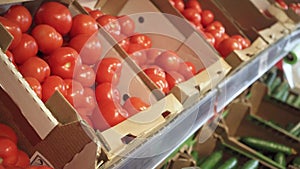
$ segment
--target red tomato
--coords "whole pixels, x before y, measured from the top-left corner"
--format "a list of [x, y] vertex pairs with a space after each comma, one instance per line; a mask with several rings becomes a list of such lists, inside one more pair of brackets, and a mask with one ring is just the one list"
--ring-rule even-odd
[[92, 10], [88, 12], [90, 16], [94, 18], [96, 21], [100, 16], [104, 15], [103, 12], [97, 9], [93, 10]]
[[162, 68], [163, 70], [168, 71], [177, 71], [180, 65], [181, 59], [175, 52], [171, 51], [165, 51], [158, 56], [155, 61], [155, 64]]
[[196, 25], [199, 25], [197, 24], [201, 23], [201, 17], [200, 13], [198, 13], [196, 9], [192, 8], [188, 8], [186, 9], [182, 12], [182, 13], [184, 17]]
[[129, 57], [134, 60], [136, 64], [140, 66], [143, 66], [145, 63], [146, 65], [147, 59], [146, 51], [142, 50], [138, 51], [136, 51], [130, 54]]
[[14, 57], [15, 62], [18, 64], [22, 64], [28, 59], [36, 55], [38, 51], [38, 46], [35, 40], [31, 35], [25, 33], [23, 34], [22, 35], [21, 40], [19, 44], [13, 49], [12, 48], [12, 53]]
[[0, 163], [0, 169], [8, 169], [6, 168], [2, 165]]
[[56, 31], [63, 35], [67, 35], [70, 30], [72, 26], [72, 16], [69, 9], [65, 6], [62, 4], [58, 2], [45, 2], [40, 6], [35, 15], [35, 16], [34, 20], [36, 24], [46, 24], [51, 26], [56, 29]]
[[187, 62], [182, 62], [180, 65], [178, 72], [179, 73], [185, 77], [183, 78], [187, 80], [190, 79], [192, 77], [196, 74], [196, 70], [195, 65], [191, 62], [185, 61]]
[[196, 24], [190, 21], [190, 23], [191, 23], [194, 28], [195, 26], [195, 28], [197, 31], [202, 32], [204, 28], [203, 27], [201, 23], [198, 23]]
[[134, 34], [135, 28], [135, 24], [133, 20], [128, 16], [127, 15], [123, 15], [118, 17], [118, 21], [121, 27], [121, 33], [125, 35], [130, 36]]
[[205, 31], [209, 32], [217, 30], [218, 31], [222, 34], [225, 33], [225, 28], [222, 24], [221, 22], [217, 21], [213, 21], [213, 22], [209, 24], [205, 27]]
[[92, 122], [94, 129], [96, 129], [102, 132], [103, 131], [104, 131], [110, 128], [110, 126], [104, 118], [102, 114], [99, 109], [95, 109], [91, 116], [91, 118], [90, 118]]
[[164, 71], [164, 70], [157, 66], [154, 66], [147, 68], [143, 70], [148, 76], [152, 74], [155, 75], [159, 76], [163, 78], [167, 77], [166, 76], [165, 72]]
[[144, 34], [136, 34], [130, 37], [130, 43], [134, 44], [138, 44], [142, 46], [146, 49], [148, 49], [152, 47], [152, 41], [150, 37]]
[[218, 30], [212, 30], [208, 32], [213, 36], [215, 40], [214, 45], [215, 48], [217, 48], [220, 42], [224, 39], [223, 35], [225, 34], [223, 33]]
[[168, 83], [165, 78], [152, 74], [148, 75], [148, 77], [155, 83], [159, 90], [160, 90], [164, 93], [167, 94], [169, 91], [169, 87]]
[[[95, 91], [93, 89], [86, 87], [88, 88], [84, 88], [83, 97], [82, 95], [80, 107], [84, 108], [90, 111], [91, 112], [93, 111], [96, 106], [97, 102], [96, 104], [96, 100]], [[89, 115], [91, 115], [90, 113]]]
[[32, 77], [36, 78], [41, 84], [49, 75], [50, 77], [50, 68], [48, 64], [42, 59], [37, 57], [30, 57], [25, 63], [20, 66], [19, 65], [19, 70], [21, 74], [25, 77]]
[[74, 79], [81, 83], [84, 87], [90, 87], [95, 84], [96, 75], [94, 71], [90, 66], [86, 65], [83, 64], [83, 65], [76, 67], [75, 72]]
[[88, 12], [92, 11], [92, 9], [86, 6], [82, 7]]
[[288, 10], [288, 6], [285, 2], [284, 0], [276, 0], [276, 2], [282, 9], [287, 10]]
[[15, 63], [13, 54], [8, 50], [5, 52], [6, 55], [12, 63], [16, 66], [16, 63]]
[[74, 80], [70, 79], [64, 79], [65, 84], [66, 92], [65, 98], [69, 101], [69, 103], [75, 107], [79, 107], [80, 103], [81, 105], [81, 100], [83, 96], [84, 92], [84, 89], [82, 85], [78, 82]]
[[23, 169], [25, 168], [14, 166], [5, 166], [5, 169]]
[[74, 71], [76, 67], [81, 65], [81, 61], [79, 55], [75, 49], [68, 47], [61, 47], [52, 52], [48, 59], [48, 62], [51, 69], [53, 75], [57, 75], [65, 79], [72, 79], [74, 75]]
[[33, 90], [37, 95], [41, 100], [42, 98], [42, 87], [40, 83], [36, 78], [30, 77], [25, 77], [25, 79]]
[[99, 59], [101, 55], [102, 51], [102, 46], [100, 40], [97, 36], [97, 34], [89, 35], [91, 34], [80, 34], [76, 36], [74, 36], [71, 40], [70, 39], [69, 46], [75, 49], [80, 55], [81, 59], [84, 64], [92, 65], [96, 63]]
[[169, 90], [171, 90], [175, 85], [185, 81], [184, 76], [179, 73], [178, 73], [175, 71], [169, 71], [171, 72], [166, 72], [166, 81], [168, 82]]
[[118, 83], [121, 73], [122, 68], [122, 64], [120, 60], [117, 58], [105, 58], [101, 60], [98, 66], [96, 74], [96, 82], [99, 83], [109, 82], [110, 83]]
[[61, 77], [53, 75], [54, 76], [49, 76], [49, 77], [45, 79], [44, 83], [42, 85], [42, 101], [45, 102], [53, 95], [56, 90], [60, 92], [62, 95], [66, 96], [67, 93], [64, 80]]
[[17, 162], [18, 158], [17, 153], [18, 155], [18, 149], [15, 143], [11, 140], [5, 137], [0, 137], [0, 158], [3, 160], [2, 163], [4, 166], [13, 165]]
[[184, 10], [185, 6], [184, 2], [182, 1], [184, 0], [169, 0], [169, 1], [173, 7], [174, 6], [178, 11], [182, 12]]
[[15, 5], [11, 6], [4, 16], [5, 17], [12, 21], [16, 22], [20, 27], [20, 28], [23, 33], [27, 31], [31, 25], [32, 23], [32, 17], [28, 9], [25, 7], [21, 5]]
[[141, 98], [137, 97], [131, 97], [127, 99], [124, 104], [123, 107], [128, 113], [129, 117], [134, 115], [140, 112], [141, 111], [146, 110], [150, 105], [144, 102]]
[[219, 45], [217, 50], [219, 51], [222, 57], [226, 58], [232, 51], [237, 50], [241, 50], [242, 48], [241, 44], [238, 41], [238, 40], [232, 38], [228, 38], [228, 39], [223, 40]]
[[200, 3], [199, 4], [198, 0], [188, 0], [185, 5], [187, 9], [188, 8], [191, 8], [196, 9], [199, 14], [200, 12], [201, 14], [202, 10]]
[[127, 50], [128, 54], [131, 54], [138, 51], [146, 49], [142, 46], [142, 45], [134, 43], [130, 43]]
[[206, 26], [208, 25], [214, 21], [214, 14], [209, 10], [203, 10], [201, 14], [201, 19], [202, 17], [201, 23], [204, 25], [202, 26]]
[[151, 48], [146, 51], [147, 53], [147, 62], [148, 64], [152, 64], [156, 61], [155, 60], [163, 51], [162, 49], [152, 48]]
[[125, 38], [125, 35], [120, 34], [122, 35], [119, 36], [123, 37], [122, 36], [124, 37], [122, 38], [121, 39], [118, 43], [118, 45], [122, 48], [123, 48], [124, 51], [128, 52], [129, 47], [130, 43], [130, 42], [129, 38]]
[[242, 47], [242, 49], [244, 49], [250, 46], [250, 41], [246, 38], [245, 38], [240, 35], [234, 35], [230, 37], [237, 40], [238, 40]]
[[19, 149], [17, 155], [18, 159], [17, 157], [17, 161], [14, 165], [17, 167], [20, 167], [25, 168], [29, 166], [30, 165], [30, 161], [29, 157], [24, 151], [20, 150]]
[[4, 137], [9, 139], [12, 140], [16, 145], [17, 143], [17, 136], [14, 130], [10, 127], [5, 124], [1, 123], [0, 124], [0, 137]]
[[110, 102], [105, 105], [102, 106], [104, 107], [99, 106], [100, 111], [103, 117], [106, 122], [107, 123], [112, 127], [122, 122], [128, 118], [128, 114], [119, 104], [112, 102]]
[[98, 31], [98, 26], [96, 20], [92, 17], [88, 15], [84, 14], [79, 14], [74, 17], [73, 16], [73, 21], [72, 26], [70, 32], [70, 36], [73, 37], [79, 34], [93, 34]]
[[39, 50], [45, 54], [49, 54], [58, 48], [62, 46], [63, 42], [63, 40], [62, 35], [57, 32], [54, 28], [48, 25], [42, 24], [41, 24], [34, 27], [31, 33], [32, 35], [35, 39], [38, 45]]
[[213, 46], [215, 45], [215, 38], [212, 34], [208, 32], [204, 32], [205, 37], [208, 42]]
[[10, 50], [16, 47], [21, 40], [22, 32], [20, 28], [15, 22], [1, 16], [0, 17], [0, 22], [8, 31], [13, 37], [13, 39], [9, 47], [9, 51]]
[[102, 107], [110, 102], [115, 102], [113, 103], [119, 104], [120, 102], [120, 94], [118, 89], [114, 87], [111, 83], [109, 83], [105, 82], [107, 83], [102, 83], [97, 86], [95, 92], [96, 100], [98, 104], [98, 106], [102, 106]]
[[101, 16], [97, 19], [97, 22], [109, 33], [113, 35], [120, 35], [121, 33], [121, 27], [119, 22], [118, 21], [117, 17], [110, 15], [103, 15]]

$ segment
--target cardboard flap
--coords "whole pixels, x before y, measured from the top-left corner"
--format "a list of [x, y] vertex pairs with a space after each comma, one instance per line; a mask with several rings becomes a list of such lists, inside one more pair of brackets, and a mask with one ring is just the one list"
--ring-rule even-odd
[[4, 1], [0, 1], [0, 5], [11, 4], [15, 3], [19, 3], [23, 2], [34, 1], [32, 0], [6, 0]]
[[227, 0], [218, 0], [217, 2], [237, 21], [241, 26], [242, 27], [246, 29], [250, 29], [253, 27], [257, 30], [261, 30], [267, 28], [276, 23], [276, 19], [268, 18], [260, 12], [252, 2], [248, 0], [241, 0], [237, 1]]
[[79, 120], [75, 109], [73, 107], [64, 97], [59, 91], [56, 91], [48, 100], [45, 104], [49, 110], [50, 110], [53, 115], [61, 124], [65, 124], [73, 122]]
[[264, 97], [267, 93], [268, 89], [266, 85], [262, 83], [258, 82], [257, 82], [253, 84], [251, 88], [251, 92], [250, 90], [252, 96], [251, 97], [249, 100], [250, 102], [252, 107], [251, 108], [251, 112], [252, 114], [256, 114], [257, 113], [261, 103], [264, 98]]
[[5, 51], [6, 53], [6, 51], [10, 45], [13, 39], [13, 36], [6, 30], [4, 26], [0, 23], [0, 32], [1, 36], [0, 41], [0, 47], [4, 53]]
[[246, 104], [240, 103], [234, 103], [230, 105], [229, 111], [230, 111], [225, 119], [226, 124], [228, 127], [228, 135], [231, 136], [235, 135], [235, 134], [240, 126], [240, 125], [245, 117], [250, 114], [250, 107], [245, 105]]

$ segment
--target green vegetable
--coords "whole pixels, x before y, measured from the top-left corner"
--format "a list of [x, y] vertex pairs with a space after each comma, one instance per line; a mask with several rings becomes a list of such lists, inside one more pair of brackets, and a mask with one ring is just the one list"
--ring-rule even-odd
[[300, 121], [299, 123], [289, 130], [289, 132], [293, 135], [297, 136], [300, 132]]
[[292, 163], [294, 166], [299, 167], [300, 167], [300, 157], [296, 157], [296, 159], [295, 157]]
[[288, 98], [289, 95], [289, 91], [288, 90], [284, 92], [282, 96], [279, 100], [283, 102], [286, 102]]
[[273, 70], [269, 71], [265, 80], [266, 81], [264, 81], [267, 86], [270, 87], [276, 78], [277, 74], [277, 70], [275, 69], [271, 69]]
[[288, 155], [295, 154], [297, 154], [296, 150], [287, 146], [277, 143], [260, 139], [259, 138], [249, 137], [243, 137], [241, 140], [242, 142], [251, 147], [258, 150], [261, 150], [274, 153], [280, 152], [284, 153]]
[[286, 101], [287, 104], [292, 105], [295, 100], [296, 100], [296, 96], [294, 94], [290, 93]]
[[200, 168], [203, 169], [215, 169], [215, 167], [220, 160], [222, 159], [223, 153], [222, 151], [216, 151], [214, 152], [209, 156], [207, 158], [201, 165], [200, 163]]
[[238, 163], [238, 160], [234, 157], [232, 157], [226, 161], [222, 165], [217, 168], [219, 169], [232, 169], [236, 167]]
[[293, 106], [297, 108], [300, 108], [300, 94], [299, 96], [297, 96], [296, 100], [292, 103], [292, 107]]
[[286, 166], [286, 161], [285, 154], [281, 152], [280, 152], [276, 153], [276, 154], [274, 158], [274, 162], [275, 161], [281, 165], [284, 166]]
[[196, 162], [198, 166], [199, 156], [199, 155], [197, 151], [193, 151], [192, 150], [191, 155]]
[[276, 77], [274, 81], [270, 87], [269, 90], [270, 88], [269, 93], [273, 93], [274, 90], [279, 86], [281, 82], [281, 78], [280, 77]]
[[260, 161], [256, 160], [253, 159], [248, 161], [240, 168], [243, 169], [257, 169], [259, 166], [259, 162]]
[[285, 81], [281, 83], [279, 87], [278, 87], [272, 92], [271, 96], [277, 99], [277, 100], [281, 100], [285, 92], [289, 90], [289, 86], [288, 82]]
[[286, 127], [286, 130], [289, 131], [296, 125], [293, 123], [288, 123]]

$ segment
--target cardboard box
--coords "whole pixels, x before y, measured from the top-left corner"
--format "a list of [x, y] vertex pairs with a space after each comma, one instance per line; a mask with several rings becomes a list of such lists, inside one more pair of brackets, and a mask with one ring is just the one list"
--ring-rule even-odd
[[[272, 168], [280, 168], [284, 169], [285, 168], [277, 163], [271, 158], [265, 155], [267, 154], [262, 154], [248, 146], [239, 141], [239, 137], [254, 137], [274, 142], [288, 146], [294, 148], [298, 153], [300, 150], [300, 146], [299, 141], [294, 140], [280, 132], [262, 123], [251, 117], [251, 106], [244, 104], [246, 103], [235, 103], [231, 104], [229, 108], [230, 112], [224, 120], [224, 124], [227, 126], [226, 131], [226, 135], [223, 135], [223, 138], [227, 138], [228, 142], [235, 147], [242, 148], [247, 151], [252, 155], [265, 162], [273, 166]], [[291, 155], [286, 158], [288, 165], [292, 161], [295, 155]]]
[[[299, 110], [296, 109], [282, 103], [277, 102], [273, 99], [267, 97], [267, 88], [263, 83], [257, 82], [251, 87], [251, 91], [252, 95], [249, 101], [252, 107], [251, 108], [251, 114], [256, 118], [261, 118], [261, 121], [265, 123], [271, 127], [286, 135], [292, 139], [296, 140], [296, 141], [300, 142], [300, 138], [297, 137], [291, 134], [287, 131], [284, 129], [291, 123], [292, 123], [296, 124], [300, 122], [300, 115]], [[275, 122], [273, 123], [280, 125], [278, 126], [277, 126], [269, 122]]]
[[[268, 0], [268, 3], [269, 1], [272, 5], [272, 8], [279, 8], [282, 12], [279, 13], [282, 13], [283, 11], [284, 14], [280, 14], [281, 16], [281, 18], [285, 13], [285, 16], [286, 16], [291, 20], [292, 20], [295, 25], [296, 23], [296, 27], [299, 27], [300, 17], [300, 16], [291, 9], [289, 8], [286, 10], [282, 10], [282, 8], [277, 4], [275, 0]], [[299, 1], [295, 0], [285, 0], [284, 2], [288, 5], [292, 3], [299, 3]], [[274, 11], [269, 10], [271, 14], [273, 14], [277, 19], [278, 17], [276, 16], [280, 15], [273, 12]]]
[[[237, 35], [237, 34], [241, 35], [250, 39], [252, 43], [251, 46], [246, 49], [242, 50], [236, 50], [234, 51], [225, 58], [226, 62], [230, 64], [231, 67], [235, 68], [239, 66], [242, 62], [246, 62], [247, 61], [252, 57], [256, 55], [267, 47], [267, 43], [257, 34], [256, 36], [250, 37], [249, 37], [242, 32], [239, 28], [225, 13], [225, 12], [220, 9], [217, 5], [215, 1], [209, 1], [197, 0], [200, 2], [202, 9], [207, 9], [211, 10], [214, 14], [215, 18], [215, 20], [220, 21], [225, 27], [226, 33], [230, 35]], [[193, 29], [197, 32], [198, 32], [199, 36], [204, 36], [196, 30], [192, 25], [188, 23], [188, 22], [180, 12], [176, 9], [167, 1], [163, 1], [153, 0], [154, 4], [163, 12], [182, 18], [187, 22], [190, 28], [188, 29]], [[179, 28], [186, 29], [185, 27], [181, 27]], [[218, 55], [219, 55], [217, 51], [215, 51]]]
[[[223, 156], [221, 162], [218, 164], [222, 164], [227, 160], [232, 157], [233, 157], [237, 158], [238, 162], [238, 164], [236, 168], [239, 168], [248, 161], [252, 159], [259, 161], [259, 168], [265, 168], [263, 167], [272, 168], [272, 166], [265, 162], [259, 159], [241, 148], [237, 148], [231, 145], [227, 142], [228, 140], [222, 138], [222, 134], [223, 136], [225, 132], [224, 125], [223, 127], [221, 123], [213, 134], [213, 135], [207, 139], [204, 143], [197, 142], [194, 146], [193, 151], [197, 151], [199, 156], [200, 160], [212, 154], [213, 152], [218, 151], [222, 151]], [[201, 132], [201, 128], [199, 131]]]
[[258, 34], [269, 44], [273, 44], [277, 41], [290, 33], [290, 31], [278, 21], [274, 18], [267, 17], [267, 16], [260, 11], [259, 10], [250, 0], [247, 0], [235, 2], [228, 0], [219, 0], [221, 1], [216, 1], [220, 8], [224, 10], [235, 21], [242, 31], [250, 37], [256, 36]]
[[[185, 108], [196, 102], [195, 99], [189, 99], [192, 98], [198, 98], [201, 94], [206, 92], [216, 85], [230, 70], [230, 66], [223, 60], [217, 56], [214, 50], [207, 44], [205, 40], [196, 33], [194, 29], [185, 29], [188, 25], [184, 20], [170, 15], [163, 14], [151, 1], [141, 0], [137, 0], [127, 1], [129, 0], [117, 1], [111, 0], [109, 1], [98, 1], [96, 8], [100, 8], [105, 13], [117, 16], [118, 15], [129, 15], [134, 20], [136, 28], [135, 31], [146, 34], [152, 39], [152, 48], [155, 48], [174, 51], [178, 53], [181, 58], [185, 61], [190, 61], [195, 64], [197, 71], [203, 68], [207, 68], [205, 72], [200, 73], [193, 78], [189, 79], [188, 82], [184, 82], [176, 87], [172, 92], [184, 105]], [[133, 69], [135, 69], [140, 72], [140, 76], [151, 89], [153, 90], [157, 89], [156, 85], [151, 84], [152, 82], [136, 64], [132, 64]], [[159, 23], [163, 23], [163, 26], [153, 26]], [[203, 78], [203, 76], [209, 76], [209, 78]], [[127, 62], [132, 62], [130, 58]], [[127, 57], [125, 53], [123, 57]], [[218, 66], [214, 66], [218, 64]]]
[[[103, 50], [101, 58], [106, 57], [111, 57], [118, 58], [122, 63], [122, 68], [120, 81], [116, 87], [117, 87], [120, 92], [121, 98], [124, 98], [133, 96], [138, 97], [151, 105], [148, 109], [133, 116], [119, 124], [104, 131], [96, 133], [94, 131], [90, 126], [86, 125], [89, 129], [91, 133], [87, 133], [87, 136], [92, 135], [91, 141], [95, 141], [95, 145], [100, 146], [93, 149], [92, 150], [97, 152], [100, 147], [104, 149], [100, 152], [105, 154], [105, 158], [101, 156], [102, 163], [122, 153], [126, 153], [140, 144], [142, 142], [134, 140], [142, 140], [151, 132], [156, 128], [161, 127], [168, 121], [183, 109], [181, 104], [172, 93], [158, 101], [154, 96], [154, 95], [139, 77], [137, 72], [133, 69], [129, 65], [118, 52], [118, 49], [114, 48], [106, 37], [108, 35], [100, 31], [98, 35], [95, 35], [101, 38], [100, 39]], [[45, 106], [32, 90], [22, 76], [8, 60], [3, 53], [3, 61], [7, 62], [6, 68], [11, 70], [13, 73], [5, 75], [3, 80], [4, 88], [6, 89], [12, 81], [11, 77], [23, 83], [15, 83], [9, 87], [16, 88], [21, 88], [26, 84], [28, 93], [25, 97], [17, 97], [15, 91], [11, 90], [8, 94], [16, 97], [20, 103], [34, 96], [37, 107], [31, 107], [32, 104], [21, 104], [19, 109], [27, 108], [31, 110], [25, 112], [30, 112], [34, 109], [43, 110], [38, 112], [43, 117], [47, 120], [52, 119], [51, 123], [42, 122], [42, 120], [38, 121], [36, 117], [32, 118], [30, 114], [23, 113], [26, 119], [33, 125], [35, 129], [42, 132], [41, 134], [43, 137], [41, 142], [46, 146], [49, 144], [53, 144], [53, 141], [46, 141], [42, 140], [57, 126], [55, 125], [70, 123], [80, 123], [81, 119], [74, 109], [63, 96], [58, 93], [52, 96], [47, 102]], [[71, 3], [67, 3], [73, 15], [82, 12], [82, 7], [75, 1]], [[43, 2], [38, 1], [25, 4], [28, 6], [32, 13], [34, 13], [38, 7]], [[82, 165], [87, 166], [92, 164], [95, 169], [97, 157], [95, 156], [90, 158], [79, 166], [83, 169]], [[81, 136], [78, 140], [74, 139], [69, 144], [78, 146], [80, 149], [81, 141]], [[137, 139], [127, 142], [122, 139], [135, 136]], [[6, 49], [8, 45], [5, 39], [2, 47]], [[63, 136], [63, 131], [57, 130], [58, 134]], [[52, 158], [50, 161], [57, 157], [52, 154]], [[63, 115], [55, 112], [65, 112]], [[63, 168], [63, 166], [57, 166], [54, 168]], [[77, 159], [74, 163], [81, 163]], [[53, 152], [59, 153], [55, 148]], [[122, 105], [126, 100], [121, 100]], [[59, 150], [64, 150], [61, 146]], [[106, 122], [100, 121], [101, 124]], [[50, 126], [47, 129], [47, 124]], [[60, 160], [64, 158], [57, 158]], [[67, 165], [70, 166], [75, 167], [72, 165]], [[78, 130], [77, 133], [80, 134]]]

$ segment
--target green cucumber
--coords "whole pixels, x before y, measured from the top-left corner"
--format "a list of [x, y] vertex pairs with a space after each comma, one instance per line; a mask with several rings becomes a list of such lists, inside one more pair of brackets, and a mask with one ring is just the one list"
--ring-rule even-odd
[[248, 161], [240, 168], [243, 169], [257, 169], [259, 166], [259, 162], [260, 161], [256, 160], [253, 159]]
[[276, 153], [276, 154], [274, 158], [274, 161], [278, 163], [283, 166], [286, 166], [286, 158], [284, 153], [280, 152]]
[[200, 163], [200, 168], [203, 169], [214, 169], [215, 167], [220, 161], [222, 159], [223, 153], [222, 151], [216, 151], [214, 152], [209, 156], [207, 158], [201, 165]]
[[292, 104], [293, 107], [300, 108], [300, 95], [298, 95], [294, 102]]
[[241, 141], [247, 145], [257, 150], [261, 150], [273, 153], [281, 152], [286, 154], [289, 155], [293, 154], [297, 154], [296, 150], [285, 145], [269, 141], [268, 141], [253, 137], [244, 137], [240, 139], [242, 140]]
[[268, 94], [269, 92], [269, 94], [273, 93], [274, 90], [279, 86], [281, 82], [281, 78], [280, 77], [276, 77], [274, 81], [270, 87], [269, 90]]
[[273, 70], [269, 71], [265, 80], [266, 81], [264, 81], [267, 86], [270, 87], [276, 78], [277, 76], [277, 70], [275, 69], [271, 69]]
[[290, 93], [286, 101], [287, 104], [292, 105], [295, 100], [296, 100], [296, 96], [294, 94]]
[[282, 95], [282, 96], [279, 100], [283, 102], [286, 102], [288, 98], [290, 92], [289, 91], [288, 89], [287, 91], [285, 91]]
[[225, 161], [222, 165], [217, 168], [220, 169], [232, 169], [236, 167], [238, 163], [238, 162], [237, 158], [233, 157], [231, 157], [231, 158]]
[[299, 167], [300, 167], [300, 157], [296, 157], [296, 159], [295, 157], [292, 163], [294, 166]]
[[197, 166], [198, 165], [199, 157], [198, 151], [193, 151], [192, 150], [191, 155], [196, 162]]
[[281, 99], [286, 91], [288, 91], [290, 87], [289, 86], [288, 82], [285, 81], [281, 83], [279, 87], [278, 87], [272, 92], [271, 96], [276, 99], [278, 100], [282, 100]]
[[289, 132], [293, 135], [297, 136], [300, 132], [300, 121], [299, 123], [289, 130]]

